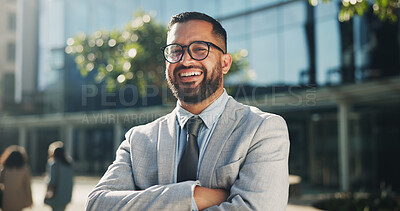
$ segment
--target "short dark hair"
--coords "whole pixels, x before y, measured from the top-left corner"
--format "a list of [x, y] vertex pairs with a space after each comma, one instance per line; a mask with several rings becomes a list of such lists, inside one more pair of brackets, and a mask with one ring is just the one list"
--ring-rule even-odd
[[192, 20], [202, 20], [208, 22], [212, 24], [213, 28], [212, 32], [224, 42], [225, 48], [225, 52], [227, 52], [227, 35], [226, 31], [219, 22], [215, 19], [206, 14], [198, 12], [184, 12], [173, 16], [170, 21], [168, 25], [168, 32], [169, 32], [174, 24], [179, 23], [183, 23]]

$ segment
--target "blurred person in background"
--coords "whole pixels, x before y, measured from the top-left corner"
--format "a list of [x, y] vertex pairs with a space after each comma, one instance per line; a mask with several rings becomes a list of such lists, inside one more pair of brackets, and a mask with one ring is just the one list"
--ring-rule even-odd
[[51, 206], [53, 211], [63, 211], [71, 200], [72, 195], [73, 181], [73, 176], [72, 159], [66, 154], [63, 142], [57, 141], [50, 144], [48, 151], [48, 160], [46, 173], [47, 185], [48, 189], [46, 193], [45, 201], [44, 202], [50, 206]]
[[7, 147], [4, 152], [0, 158], [0, 182], [4, 183], [3, 198], [3, 211], [19, 211], [27, 207], [31, 207], [33, 203], [32, 199], [31, 186], [31, 175], [29, 166], [27, 153], [23, 147], [15, 145], [10, 145], [12, 146]]

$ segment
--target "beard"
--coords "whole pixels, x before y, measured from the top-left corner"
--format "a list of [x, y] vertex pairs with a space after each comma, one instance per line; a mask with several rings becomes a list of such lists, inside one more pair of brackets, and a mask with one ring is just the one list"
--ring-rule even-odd
[[[196, 104], [201, 102], [205, 100], [215, 93], [222, 84], [222, 74], [221, 65], [217, 64], [211, 71], [207, 71], [204, 66], [188, 66], [190, 67], [181, 66], [177, 67], [174, 71], [174, 81], [171, 76], [167, 71], [166, 78], [169, 86], [174, 96], [178, 99], [187, 104]], [[200, 84], [195, 87], [191, 86], [196, 82], [183, 83], [179, 83], [176, 79], [180, 77], [177, 74], [178, 70], [185, 69], [187, 68], [197, 68], [203, 70], [204, 77]], [[210, 77], [207, 75], [210, 74]]]

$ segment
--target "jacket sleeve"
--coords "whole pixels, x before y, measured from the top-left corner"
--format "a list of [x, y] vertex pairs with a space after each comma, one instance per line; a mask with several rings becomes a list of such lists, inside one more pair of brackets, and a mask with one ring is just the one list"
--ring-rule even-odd
[[47, 165], [48, 169], [48, 185], [50, 186], [54, 186], [58, 185], [57, 182], [59, 179], [58, 180], [58, 175], [56, 170], [58, 163], [57, 165], [54, 161], [50, 161], [52, 162]]
[[93, 191], [89, 194], [87, 203], [86, 204], [86, 210], [171, 210], [190, 210], [192, 206], [192, 190], [196, 184], [195, 181], [190, 181], [179, 183], [163, 185], [155, 185], [142, 190], [137, 190], [135, 185], [131, 162], [131, 157], [130, 144], [129, 140], [124, 140], [117, 151], [116, 160], [110, 166]]
[[239, 171], [239, 173], [230, 190], [230, 194], [227, 201], [217, 206], [211, 207], [205, 210], [241, 210], [263, 210], [284, 211], [287, 205], [289, 184], [288, 166], [289, 144], [288, 130], [285, 122], [283, 118], [277, 115], [273, 115], [266, 118], [261, 124], [254, 135], [243, 164]]

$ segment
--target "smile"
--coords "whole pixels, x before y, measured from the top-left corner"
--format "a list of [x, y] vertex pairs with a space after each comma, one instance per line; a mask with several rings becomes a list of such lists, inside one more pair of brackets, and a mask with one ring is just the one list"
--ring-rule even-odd
[[180, 73], [179, 76], [184, 77], [198, 76], [201, 75], [201, 72], [183, 72], [185, 73]]

